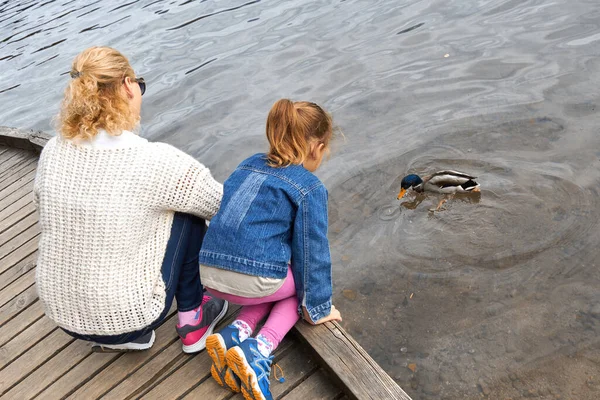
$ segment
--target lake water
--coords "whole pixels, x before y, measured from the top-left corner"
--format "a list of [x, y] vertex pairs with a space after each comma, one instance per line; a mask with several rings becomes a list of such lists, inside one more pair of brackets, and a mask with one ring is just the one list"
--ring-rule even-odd
[[[51, 117], [56, 114], [74, 55], [90, 45], [111, 45], [128, 56], [139, 76], [149, 82], [142, 113], [143, 137], [176, 145], [208, 165], [219, 180], [224, 180], [241, 159], [265, 149], [264, 122], [271, 104], [280, 97], [316, 101], [332, 112], [346, 139], [337, 141], [331, 158], [318, 173], [330, 190], [330, 235], [334, 268], [334, 302], [342, 311], [344, 326], [414, 399], [538, 398], [547, 399], [600, 399], [600, 203], [597, 192], [600, 179], [599, 93], [600, 81], [600, 3], [596, 0], [339, 0], [123, 1], [0, 0], [0, 125], [51, 131]], [[397, 202], [400, 179], [408, 172], [425, 173], [450, 167], [476, 175], [482, 187], [481, 196], [456, 198], [434, 213], [428, 211], [441, 197], [409, 195]]]

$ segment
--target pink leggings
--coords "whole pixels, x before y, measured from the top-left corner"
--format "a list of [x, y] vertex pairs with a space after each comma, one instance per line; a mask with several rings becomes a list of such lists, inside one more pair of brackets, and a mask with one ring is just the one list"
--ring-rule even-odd
[[231, 303], [243, 306], [237, 318], [247, 323], [254, 332], [258, 323], [268, 315], [268, 317], [264, 325], [258, 333], [263, 335], [273, 343], [273, 349], [275, 349], [284, 337], [291, 329], [299, 319], [298, 310], [298, 302], [291, 267], [288, 267], [287, 276], [282, 286], [273, 294], [265, 297], [253, 298], [242, 297], [220, 292], [216, 290], [206, 287], [206, 290], [215, 296], [226, 300]]

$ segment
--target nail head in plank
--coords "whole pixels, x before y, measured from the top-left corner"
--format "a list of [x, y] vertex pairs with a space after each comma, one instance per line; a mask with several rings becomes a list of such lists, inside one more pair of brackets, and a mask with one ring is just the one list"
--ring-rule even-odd
[[8, 303], [0, 307], [0, 327], [1, 327], [13, 318], [15, 317], [30, 305], [38, 299], [37, 292], [35, 285], [33, 285], [27, 289], [23, 292], [17, 296]]
[[35, 270], [31, 270], [16, 280], [5, 288], [0, 291], [0, 306], [6, 304], [16, 296], [24, 291], [35, 283]]
[[0, 290], [1, 290], [10, 284], [15, 280], [35, 267], [37, 262], [38, 254], [37, 250], [31, 254], [11, 267], [6, 271], [0, 275]]
[[19, 262], [25, 258], [30, 254], [37, 249], [39, 241], [39, 235], [37, 235], [24, 244], [20, 247], [0, 260], [0, 273], [3, 273]]

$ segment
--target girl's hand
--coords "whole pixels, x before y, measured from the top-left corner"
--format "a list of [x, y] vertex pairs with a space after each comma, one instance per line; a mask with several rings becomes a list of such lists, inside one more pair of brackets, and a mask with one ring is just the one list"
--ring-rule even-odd
[[308, 314], [305, 308], [303, 308], [305, 317], [305, 320], [311, 324], [314, 325], [322, 324], [329, 321], [342, 321], [342, 318], [340, 312], [336, 309], [334, 305], [331, 306], [331, 311], [329, 315], [320, 319], [315, 322], [312, 322], [310, 318], [309, 319]]

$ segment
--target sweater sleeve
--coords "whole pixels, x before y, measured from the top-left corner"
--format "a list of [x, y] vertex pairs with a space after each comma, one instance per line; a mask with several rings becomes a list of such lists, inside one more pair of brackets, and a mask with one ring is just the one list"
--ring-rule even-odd
[[169, 145], [156, 143], [166, 154], [164, 162], [159, 164], [159, 173], [162, 179], [161, 201], [165, 208], [175, 211], [192, 214], [210, 221], [219, 209], [223, 193], [223, 186], [212, 177], [210, 170], [192, 157], [181, 151]]

